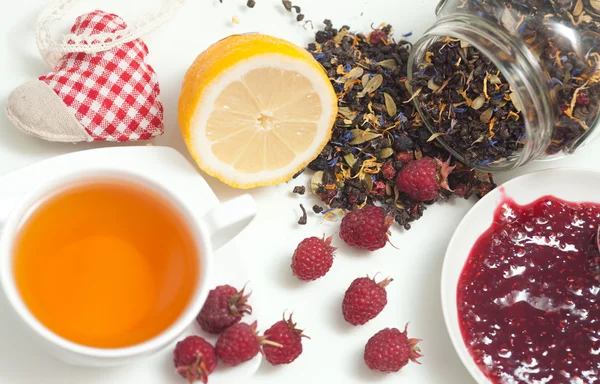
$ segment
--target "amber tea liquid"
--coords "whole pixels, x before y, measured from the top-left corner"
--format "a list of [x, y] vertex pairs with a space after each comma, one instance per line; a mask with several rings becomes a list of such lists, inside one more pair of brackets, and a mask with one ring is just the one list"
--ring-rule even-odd
[[166, 199], [143, 187], [127, 182], [113, 180], [79, 185], [49, 197], [38, 205], [23, 222], [13, 250], [15, 254], [14, 271], [18, 289], [27, 307], [40, 322], [55, 333], [73, 342], [90, 347], [115, 348], [131, 346], [148, 340], [162, 332], [175, 322], [190, 302], [198, 284], [199, 270], [197, 251], [192, 234], [183, 219]]

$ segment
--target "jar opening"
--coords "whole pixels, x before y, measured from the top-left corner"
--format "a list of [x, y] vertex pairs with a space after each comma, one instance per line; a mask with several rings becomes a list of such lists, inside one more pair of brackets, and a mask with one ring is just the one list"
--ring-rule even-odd
[[463, 163], [485, 172], [495, 172], [513, 169], [540, 155], [549, 144], [552, 134], [553, 113], [550, 100], [544, 97], [544, 74], [526, 46], [512, 39], [495, 25], [483, 19], [462, 13], [443, 17], [416, 43], [409, 59], [408, 76], [413, 93], [422, 93], [413, 100], [433, 138]]

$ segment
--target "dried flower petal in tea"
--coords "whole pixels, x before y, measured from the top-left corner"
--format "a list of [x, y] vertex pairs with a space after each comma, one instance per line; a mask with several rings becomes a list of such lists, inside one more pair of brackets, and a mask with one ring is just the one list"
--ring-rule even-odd
[[[314, 43], [308, 45], [308, 49], [326, 71], [339, 98], [339, 114], [334, 126], [331, 139], [320, 155], [309, 164], [308, 168], [315, 171], [310, 183], [311, 191], [323, 201], [329, 208], [322, 211], [318, 205], [314, 211], [323, 213], [324, 220], [333, 220], [347, 210], [354, 210], [368, 204], [382, 206], [403, 228], [410, 229], [410, 222], [420, 218], [426, 207], [423, 203], [412, 200], [396, 188], [394, 180], [397, 171], [410, 161], [426, 156], [447, 159], [449, 155], [434, 142], [427, 142], [431, 135], [425, 128], [413, 104], [407, 101], [416, 96], [407, 89], [407, 64], [411, 43], [404, 41], [395, 42], [391, 36], [393, 27], [386, 25], [374, 30], [369, 35], [351, 33], [348, 25], [336, 30], [329, 20], [324, 20], [325, 28], [316, 32]], [[488, 175], [481, 175], [459, 164], [452, 164], [458, 166], [449, 176], [450, 187], [460, 192], [460, 197], [468, 198], [474, 194], [482, 196], [496, 186]], [[447, 200], [453, 193], [443, 190], [441, 197]]]

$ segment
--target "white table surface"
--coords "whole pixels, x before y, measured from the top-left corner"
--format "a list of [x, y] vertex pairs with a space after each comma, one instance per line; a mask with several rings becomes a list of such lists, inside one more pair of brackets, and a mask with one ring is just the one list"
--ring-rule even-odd
[[[394, 226], [391, 239], [398, 249], [390, 247], [368, 255], [350, 249], [336, 236], [333, 244], [339, 247], [333, 268], [325, 278], [311, 284], [300, 284], [291, 274], [289, 266], [291, 254], [300, 240], [308, 236], [335, 233], [339, 224], [320, 223], [317, 216], [309, 212], [308, 225], [301, 227], [296, 224], [300, 212], [297, 204], [302, 203], [308, 208], [317, 202], [316, 197], [291, 195], [292, 186], [309, 181], [305, 176], [291, 183], [250, 191], [258, 203], [258, 216], [248, 229], [216, 254], [225, 261], [217, 275], [227, 283], [228, 268], [245, 268], [253, 293], [251, 301], [261, 330], [279, 319], [284, 310], [294, 310], [294, 318], [312, 339], [303, 341], [304, 354], [292, 365], [274, 368], [264, 363], [248, 383], [362, 383], [367, 382], [425, 384], [469, 384], [473, 381], [458, 359], [447, 335], [442, 316], [439, 291], [441, 267], [445, 249], [454, 229], [475, 201], [454, 200], [430, 207], [410, 231], [400, 231]], [[156, 145], [172, 146], [187, 155], [176, 122], [176, 105], [183, 74], [196, 55], [214, 41], [232, 33], [251, 32], [270, 33], [303, 45], [310, 41], [313, 31], [306, 31], [283, 11], [279, 0], [258, 0], [255, 9], [247, 9], [243, 0], [188, 0], [174, 20], [145, 38], [150, 50], [149, 61], [158, 73], [165, 110], [166, 134], [152, 141]], [[171, 374], [170, 351], [131, 366], [102, 370], [70, 367], [47, 356], [27, 339], [1, 297], [0, 302], [0, 383], [20, 384], [27, 383], [185, 383]], [[434, 20], [435, 0], [297, 0], [306, 16], [317, 24], [328, 17], [337, 26], [347, 23], [354, 30], [368, 30], [370, 23], [390, 22], [398, 35], [412, 31], [417, 38]], [[34, 37], [35, 20], [47, 0], [2, 0], [0, 23], [0, 97], [4, 105], [10, 91], [25, 81], [39, 76], [49, 70], [38, 54]], [[410, 364], [397, 374], [381, 375], [368, 371], [362, 360], [362, 350], [369, 337], [384, 327], [402, 327], [410, 321], [409, 336], [421, 338], [422, 365]], [[362, 327], [351, 327], [342, 319], [340, 306], [344, 291], [354, 278], [378, 272], [396, 279], [388, 287], [388, 305], [378, 317]], [[110, 144], [53, 144], [20, 134], [1, 113], [0, 118], [0, 175], [56, 155]], [[70, 11], [68, 20], [58, 24], [56, 31], [64, 31], [79, 14], [99, 8], [118, 13], [128, 21], [161, 4], [165, 0], [84, 0]], [[582, 153], [551, 163], [536, 163], [496, 177], [501, 182], [536, 169], [562, 166], [597, 168], [600, 157], [597, 144], [589, 147]], [[206, 179], [222, 201], [242, 193], [210, 178]], [[237, 15], [242, 23], [233, 26], [231, 18]]]

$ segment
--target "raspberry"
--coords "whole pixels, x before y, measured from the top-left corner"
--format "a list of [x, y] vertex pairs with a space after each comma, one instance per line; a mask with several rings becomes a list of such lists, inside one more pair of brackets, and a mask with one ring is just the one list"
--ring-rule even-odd
[[417, 358], [421, 357], [420, 350], [416, 345], [421, 340], [417, 339], [408, 339], [407, 334], [407, 324], [403, 332], [395, 328], [387, 328], [380, 331], [368, 340], [364, 352], [364, 361], [370, 369], [387, 373], [396, 372], [409, 363], [409, 360], [418, 364]]
[[226, 329], [220, 336], [216, 344], [216, 353], [219, 359], [224, 363], [231, 366], [236, 366], [255, 357], [261, 350], [261, 345], [266, 344], [271, 344], [275, 346], [281, 347], [280, 344], [270, 342], [264, 337], [259, 337], [256, 331], [257, 327], [257, 323], [255, 322], [250, 325], [243, 323], [237, 323]]
[[264, 334], [271, 341], [279, 344], [283, 347], [279, 348], [271, 345], [264, 345], [263, 350], [265, 358], [270, 364], [274, 365], [289, 364], [299, 357], [303, 350], [302, 347], [302, 337], [308, 337], [302, 334], [303, 331], [296, 328], [296, 323], [293, 323], [292, 319], [292, 315], [290, 315], [289, 319], [285, 321], [285, 318], [271, 326]]
[[400, 152], [395, 155], [395, 160], [403, 164], [407, 164], [413, 161], [414, 160], [414, 156], [413, 152], [407, 151], [409, 152]]
[[393, 165], [393, 161], [388, 161], [382, 165], [382, 172], [385, 179], [393, 181], [395, 177], [396, 173], [396, 171]]
[[374, 318], [383, 310], [387, 303], [387, 294], [385, 287], [393, 280], [388, 278], [376, 284], [375, 280], [368, 277], [362, 277], [354, 280], [346, 292], [342, 304], [342, 312], [345, 320], [353, 325], [362, 325]]
[[322, 201], [328, 204], [336, 197], [338, 192], [337, 189], [327, 189], [325, 193], [317, 193], [317, 195], [320, 199]]
[[295, 276], [304, 281], [313, 281], [325, 275], [330, 269], [333, 263], [333, 256], [336, 248], [331, 246], [332, 237], [325, 239], [314, 237], [310, 237], [300, 242], [293, 255], [291, 267]]
[[375, 30], [369, 34], [369, 41], [372, 45], [376, 45], [380, 44], [382, 39], [386, 39], [387, 38], [387, 34], [385, 31], [381, 30]]
[[201, 328], [208, 333], [217, 334], [221, 333], [226, 329], [241, 320], [244, 315], [252, 313], [252, 308], [247, 303], [248, 295], [244, 295], [244, 288], [239, 292], [234, 287], [227, 285], [221, 285], [210, 291], [207, 299], [197, 317], [197, 321]]
[[582, 105], [586, 105], [590, 104], [590, 99], [585, 93], [581, 92], [580, 91], [577, 95], [576, 99], [576, 103]]
[[190, 336], [177, 343], [173, 353], [174, 357], [174, 363], [177, 372], [183, 377], [189, 380], [190, 384], [197, 380], [207, 384], [209, 374], [213, 372], [218, 362], [214, 347], [202, 338], [198, 336]]
[[428, 201], [433, 200], [439, 197], [439, 188], [449, 189], [447, 178], [454, 168], [449, 166], [450, 158], [445, 162], [427, 157], [425, 157], [419, 160], [412, 161], [404, 166], [398, 173], [396, 180], [396, 184], [399, 190], [405, 193], [412, 199], [418, 201]]
[[341, 220], [340, 237], [349, 245], [372, 251], [383, 248], [388, 240], [388, 232], [389, 228], [393, 222], [393, 217], [387, 216], [383, 208], [374, 206], [366, 206], [361, 209], [350, 212]]
[[386, 187], [384, 182], [382, 181], [375, 181], [372, 188], [371, 193], [372, 195], [384, 197], [386, 193]]

